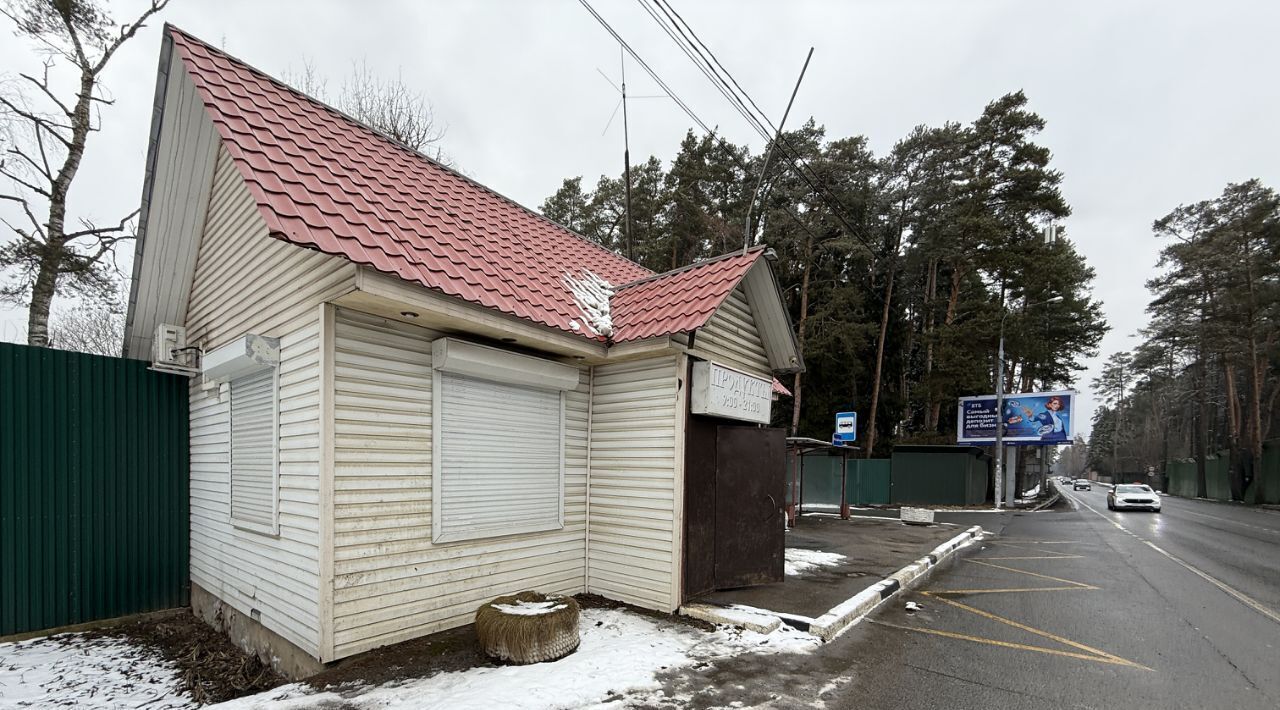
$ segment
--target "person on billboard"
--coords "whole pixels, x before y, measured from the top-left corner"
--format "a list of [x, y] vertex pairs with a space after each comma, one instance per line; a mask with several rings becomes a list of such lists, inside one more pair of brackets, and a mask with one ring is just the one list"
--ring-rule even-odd
[[1059, 396], [1053, 396], [1046, 401], [1044, 410], [1034, 416], [1032, 420], [1040, 425], [1037, 432], [1042, 439], [1059, 439], [1064, 438], [1066, 413], [1062, 412], [1063, 402]]

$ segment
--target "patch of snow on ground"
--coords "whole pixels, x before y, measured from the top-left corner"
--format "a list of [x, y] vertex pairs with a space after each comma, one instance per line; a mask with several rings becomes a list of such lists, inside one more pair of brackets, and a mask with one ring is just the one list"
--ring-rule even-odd
[[820, 645], [816, 638], [786, 626], [766, 635], [722, 626], [710, 634], [675, 623], [652, 619], [623, 610], [586, 609], [581, 612], [581, 647], [573, 654], [554, 662], [521, 666], [507, 666], [442, 673], [422, 679], [373, 687], [343, 686], [309, 694], [306, 685], [296, 684], [214, 706], [221, 710], [295, 710], [304, 708], [332, 706], [365, 710], [424, 710], [435, 708], [454, 710], [492, 709], [531, 710], [612, 706], [615, 701], [660, 692], [659, 672], [746, 653], [805, 653]]
[[785, 553], [785, 575], [790, 576], [797, 576], [821, 567], [834, 566], [848, 559], [842, 554], [796, 548], [786, 548]]
[[514, 604], [491, 604], [492, 608], [506, 614], [524, 616], [530, 616], [541, 615], [564, 609], [567, 605], [556, 600], [537, 602], [521, 601]]
[[25, 641], [0, 644], [0, 709], [62, 707], [89, 708], [143, 708], [165, 710], [196, 707], [193, 700], [185, 694], [179, 694], [180, 676], [175, 666], [150, 649], [115, 638], [87, 638], [79, 634], [62, 634]]

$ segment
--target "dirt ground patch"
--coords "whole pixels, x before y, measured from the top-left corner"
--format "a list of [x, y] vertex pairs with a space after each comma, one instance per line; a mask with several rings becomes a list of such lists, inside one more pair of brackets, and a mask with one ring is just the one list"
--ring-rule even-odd
[[352, 683], [376, 685], [432, 676], [438, 673], [501, 665], [482, 654], [473, 625], [462, 627], [375, 649], [340, 661], [318, 674], [304, 680], [317, 689]]
[[224, 635], [198, 619], [187, 609], [170, 614], [139, 619], [100, 630], [84, 633], [88, 638], [105, 637], [123, 638], [135, 644], [151, 647], [179, 667], [184, 690], [197, 702], [203, 705], [225, 701], [277, 687], [288, 682], [255, 656], [247, 654], [237, 647]]
[[652, 619], [677, 623], [703, 631], [715, 631], [715, 625], [701, 620], [679, 615], [673, 615], [646, 609], [593, 594], [579, 594], [574, 596], [578, 601], [581, 608], [622, 609]]

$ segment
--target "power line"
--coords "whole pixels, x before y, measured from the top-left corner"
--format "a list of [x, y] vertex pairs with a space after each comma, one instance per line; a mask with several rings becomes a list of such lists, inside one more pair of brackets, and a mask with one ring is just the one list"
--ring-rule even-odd
[[[716, 73], [699, 53], [695, 56], [696, 49], [668, 13], [668, 21], [664, 21], [644, 0], [638, 0], [638, 3], [694, 64], [712, 84], [749, 123], [758, 132], [767, 138], [767, 135], [756, 117], [748, 112], [726, 82]], [[657, 8], [666, 15], [666, 10], [658, 3]], [[676, 36], [679, 31], [680, 37]]]
[[[648, 64], [592, 6], [588, 0], [579, 0], [580, 3], [647, 73], [664, 92], [711, 138], [722, 146], [730, 149], [729, 153], [737, 157], [732, 145], [728, 143], [706, 124], [661, 78]], [[780, 145], [791, 166], [796, 173], [823, 202], [827, 203], [832, 213], [842, 224], [848, 233], [863, 245], [872, 254], [876, 253], [844, 216], [838, 205], [831, 205], [821, 188], [795, 164], [796, 159], [790, 151], [790, 145], [782, 138]], [[815, 238], [819, 238], [808, 225], [788, 209], [783, 209], [784, 213], [806, 232]], [[860, 284], [878, 300], [883, 297], [867, 284]], [[730, 102], [743, 111], [747, 110], [740, 100]], [[739, 160], [741, 166], [745, 172], [747, 166]], [[767, 132], [764, 137], [769, 140]]]
[[633, 58], [680, 108], [699, 126], [707, 133], [715, 134], [692, 110], [655, 72], [608, 23], [603, 17], [599, 15], [587, 0], [579, 0], [580, 3]]
[[[814, 170], [774, 125], [694, 31], [673, 8], [662, 0], [652, 0], [679, 32], [683, 41], [645, 4], [645, 0], [636, 0], [640, 4], [696, 66], [730, 102], [733, 107], [767, 143], [776, 143], [793, 171], [828, 208], [849, 234], [873, 255], [875, 250], [853, 225], [847, 215], [838, 197], [831, 193]], [[694, 52], [700, 59], [694, 58]]]

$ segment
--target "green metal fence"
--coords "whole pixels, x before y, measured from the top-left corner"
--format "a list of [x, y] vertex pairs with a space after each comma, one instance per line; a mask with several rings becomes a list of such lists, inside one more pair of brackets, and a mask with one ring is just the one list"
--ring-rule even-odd
[[[889, 459], [871, 459], [849, 458], [845, 470], [845, 499], [851, 506], [886, 505], [890, 503], [891, 476]], [[824, 507], [838, 509], [840, 505], [842, 457], [817, 453], [804, 456], [802, 500], [806, 510], [810, 511]], [[798, 457], [791, 457], [790, 466], [797, 466]], [[792, 489], [788, 486], [787, 494], [789, 503]]]
[[891, 500], [891, 470], [890, 459], [860, 459], [849, 461], [847, 497], [850, 503], [856, 505], [888, 505]]
[[[1244, 501], [1251, 503], [1280, 503], [1280, 440], [1271, 440], [1266, 443], [1261, 463], [1254, 468], [1254, 479], [1245, 492]], [[1170, 461], [1167, 467], [1167, 492], [1181, 497], [1195, 497], [1197, 493], [1197, 465], [1194, 459]], [[1206, 457], [1206, 476], [1207, 498], [1222, 501], [1231, 501], [1228, 469], [1229, 461], [1226, 451]]]
[[188, 604], [188, 379], [150, 371], [144, 362], [0, 343], [0, 636], [180, 606]]
[[892, 500], [893, 504], [962, 505], [978, 505], [986, 502], [989, 483], [991, 458], [977, 447], [959, 446], [901, 445], [894, 447], [891, 458], [892, 476]]

